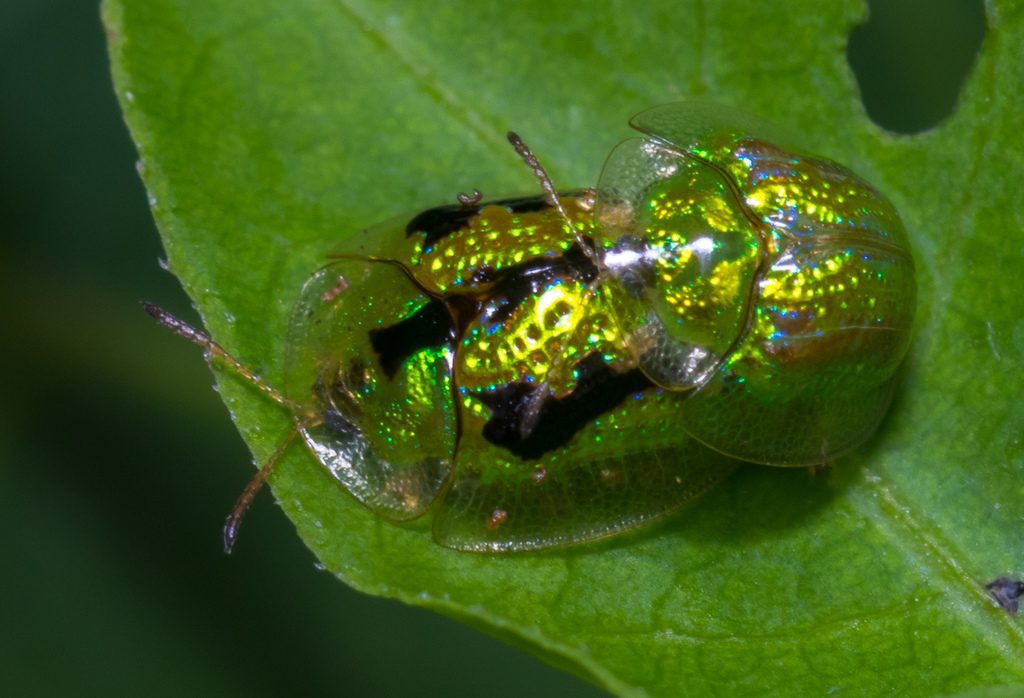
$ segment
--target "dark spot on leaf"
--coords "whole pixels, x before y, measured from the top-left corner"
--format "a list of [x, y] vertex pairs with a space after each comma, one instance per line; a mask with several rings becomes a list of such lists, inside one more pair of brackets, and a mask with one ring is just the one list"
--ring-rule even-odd
[[1019, 598], [1024, 592], [1024, 582], [1010, 579], [1006, 577], [1000, 577], [985, 586], [986, 589], [994, 600], [1011, 615], [1016, 615], [1019, 607]]

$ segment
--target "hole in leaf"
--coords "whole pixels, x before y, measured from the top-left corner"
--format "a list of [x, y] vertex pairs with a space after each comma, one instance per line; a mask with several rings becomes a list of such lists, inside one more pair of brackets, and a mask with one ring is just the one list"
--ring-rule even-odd
[[916, 133], [934, 126], [953, 113], [962, 87], [974, 64], [986, 30], [983, 0], [869, 0], [869, 20], [851, 31], [848, 44], [847, 57], [859, 83], [863, 102], [870, 118], [881, 127], [900, 133]]

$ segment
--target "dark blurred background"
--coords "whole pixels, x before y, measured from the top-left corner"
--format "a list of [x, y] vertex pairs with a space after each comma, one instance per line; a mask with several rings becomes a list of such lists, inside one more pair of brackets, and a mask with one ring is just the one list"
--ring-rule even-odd
[[[597, 696], [601, 692], [516, 650], [429, 612], [359, 594], [320, 572], [281, 512], [263, 495], [246, 520], [244, 542], [231, 558], [220, 552], [219, 532], [224, 516], [249, 475], [249, 454], [215, 393], [198, 349], [158, 328], [139, 308], [139, 299], [153, 299], [185, 318], [196, 319], [177, 281], [156, 264], [162, 250], [134, 164], [137, 159], [112, 91], [97, 0], [0, 0], [0, 695], [364, 695]], [[870, 117], [885, 128], [908, 134], [927, 129], [949, 115], [985, 32], [981, 0], [880, 0], [871, 3], [871, 19], [850, 37], [849, 54]]]

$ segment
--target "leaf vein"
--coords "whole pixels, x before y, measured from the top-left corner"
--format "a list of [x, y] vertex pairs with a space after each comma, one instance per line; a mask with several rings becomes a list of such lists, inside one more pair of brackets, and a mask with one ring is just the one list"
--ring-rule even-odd
[[[992, 603], [982, 584], [965, 571], [950, 547], [942, 542], [937, 534], [927, 530], [912, 514], [909, 507], [902, 504], [882, 482], [881, 477], [865, 468], [865, 480], [867, 487], [878, 495], [882, 503], [879, 513], [888, 520], [899, 524], [923, 545], [933, 559], [938, 560], [962, 589], [961, 597], [968, 601], [982, 601], [986, 606]], [[1000, 612], [998, 626], [1005, 630], [1011, 647], [993, 637], [1003, 656], [1024, 657], [1024, 632], [1008, 614]], [[971, 612], [965, 613], [967, 622], [977, 627], [980, 619], [979, 614], [973, 612], [977, 603], [957, 604], [962, 613], [970, 608]], [[894, 539], [891, 532], [876, 524], [876, 528], [884, 535]], [[980, 635], [991, 634], [978, 627]], [[900, 541], [896, 540], [898, 548]]]
[[512, 163], [520, 164], [513, 151], [509, 148], [502, 128], [473, 108], [421, 60], [417, 60], [392, 34], [380, 26], [380, 22], [370, 13], [359, 9], [349, 0], [332, 0], [332, 5], [357, 28], [386, 52], [391, 54], [407, 73], [423, 86], [426, 91], [436, 97], [441, 107], [453, 118], [461, 123], [501, 157]]

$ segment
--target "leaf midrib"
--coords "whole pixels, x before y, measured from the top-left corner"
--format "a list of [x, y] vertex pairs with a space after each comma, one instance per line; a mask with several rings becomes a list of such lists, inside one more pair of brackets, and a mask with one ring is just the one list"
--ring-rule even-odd
[[[993, 604], [982, 584], [971, 577], [964, 569], [958, 558], [961, 556], [954, 546], [944, 542], [938, 529], [928, 530], [907, 505], [901, 503], [884, 483], [882, 477], [865, 468], [862, 483], [867, 490], [877, 495], [878, 506], [873, 509], [864, 503], [871, 499], [850, 503], [854, 508], [871, 520], [876, 530], [892, 542], [896, 550], [905, 549], [908, 542], [916, 542], [917, 548], [915, 557], [923, 567], [930, 560], [937, 560], [940, 564], [930, 563], [933, 574], [920, 573], [925, 578], [941, 577], [950, 582], [944, 587], [948, 591], [958, 590], [957, 596], [962, 603], [948, 604], [946, 608], [950, 613], [960, 616], [965, 625], [971, 626], [1005, 658], [1016, 657], [1011, 663], [1024, 678], [1024, 632], [1007, 612], [993, 609], [994, 613], [977, 613], [979, 600], [987, 612]], [[995, 635], [995, 627], [1005, 632], [1006, 641], [1000, 641]], [[879, 516], [894, 525], [887, 527], [876, 523]], [[895, 536], [896, 529], [907, 533], [903, 536]]]
[[523, 166], [510, 147], [496, 119], [471, 108], [468, 101], [460, 98], [455, 89], [442, 80], [436, 72], [428, 68], [425, 61], [418, 61], [413, 58], [412, 51], [402, 46], [405, 42], [394, 32], [385, 30], [378, 18], [364, 9], [360, 10], [349, 0], [331, 0], [330, 5], [349, 23], [392, 56], [402, 69], [424, 88], [424, 93], [437, 95], [437, 102], [446, 113], [460, 123], [499, 157], [510, 163]]

